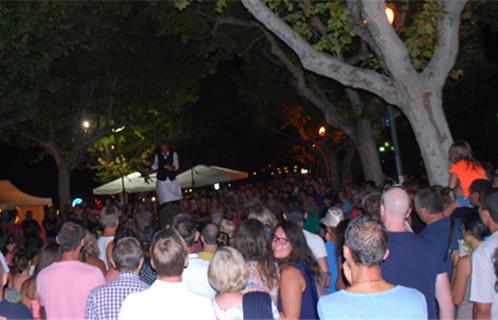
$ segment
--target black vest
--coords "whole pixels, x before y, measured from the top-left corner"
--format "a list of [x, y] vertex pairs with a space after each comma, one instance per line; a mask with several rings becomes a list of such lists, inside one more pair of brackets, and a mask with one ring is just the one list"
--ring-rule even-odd
[[164, 165], [173, 165], [173, 158], [174, 152], [170, 150], [167, 157], [165, 157], [160, 153], [157, 154], [158, 164], [157, 175], [157, 179], [161, 181], [165, 181], [167, 178], [172, 181], [175, 180], [176, 176], [176, 172], [174, 171], [169, 170], [165, 169]]

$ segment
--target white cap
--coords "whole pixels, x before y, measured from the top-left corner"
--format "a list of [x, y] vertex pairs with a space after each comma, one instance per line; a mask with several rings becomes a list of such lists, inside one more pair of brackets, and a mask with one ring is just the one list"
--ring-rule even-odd
[[340, 222], [344, 220], [344, 215], [343, 211], [339, 208], [335, 207], [332, 207], [328, 209], [326, 214], [325, 217], [320, 220], [321, 223], [329, 227], [331, 227], [335, 228]]

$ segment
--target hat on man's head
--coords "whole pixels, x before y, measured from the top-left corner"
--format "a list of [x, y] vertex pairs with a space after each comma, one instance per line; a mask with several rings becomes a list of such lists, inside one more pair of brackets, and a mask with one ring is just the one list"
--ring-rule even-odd
[[335, 228], [343, 219], [344, 221], [344, 215], [343, 211], [339, 208], [335, 207], [330, 207], [327, 211], [326, 215], [319, 221], [323, 224], [328, 227], [332, 227]]

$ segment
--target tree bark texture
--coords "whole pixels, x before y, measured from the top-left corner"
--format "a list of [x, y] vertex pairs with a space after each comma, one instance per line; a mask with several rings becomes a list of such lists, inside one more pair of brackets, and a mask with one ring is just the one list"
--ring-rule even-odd
[[351, 183], [353, 183], [352, 167], [352, 163], [355, 153], [358, 149], [352, 144], [354, 143], [349, 143], [343, 156], [340, 161], [339, 168], [340, 166], [341, 182], [348, 181]]
[[370, 45], [386, 67], [388, 75], [381, 74], [375, 71], [352, 66], [339, 59], [316, 50], [287, 24], [267, 7], [263, 0], [241, 0], [242, 3], [253, 16], [295, 52], [305, 69], [335, 80], [348, 87], [363, 89], [383, 98], [387, 103], [398, 106], [407, 117], [414, 131], [426, 167], [429, 183], [446, 185], [448, 181], [448, 170], [447, 151], [453, 140], [442, 106], [442, 90], [447, 77], [456, 60], [458, 52], [458, 34], [460, 23], [460, 15], [467, 0], [439, 0], [444, 13], [437, 21], [437, 30], [438, 38], [431, 60], [422, 72], [418, 72], [411, 63], [408, 50], [385, 17], [385, 0], [358, 1], [357, 5], [361, 7], [362, 16], [367, 19], [368, 35], [372, 42]]
[[377, 185], [381, 185], [384, 179], [384, 175], [382, 169], [379, 155], [375, 138], [368, 130], [362, 130], [360, 129], [358, 133], [357, 141], [355, 141], [355, 145], [358, 151], [358, 155], [362, 166], [363, 174], [365, 180], [370, 180], [374, 181]]
[[71, 171], [67, 163], [63, 161], [56, 161], [57, 165], [58, 177], [59, 204], [60, 208], [64, 208], [64, 206], [72, 204], [71, 203], [70, 183], [71, 177]]

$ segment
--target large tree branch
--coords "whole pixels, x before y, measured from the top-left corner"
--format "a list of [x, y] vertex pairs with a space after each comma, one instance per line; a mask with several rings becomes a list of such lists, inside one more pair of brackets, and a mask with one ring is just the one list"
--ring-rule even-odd
[[356, 0], [346, 0], [346, 4], [351, 15], [353, 22], [353, 31], [375, 52], [378, 53], [379, 51], [368, 30], [368, 26], [364, 23], [364, 19], [361, 16], [360, 3]]
[[363, 104], [362, 100], [358, 92], [359, 91], [354, 90], [350, 88], [345, 88], [345, 92], [347, 96], [353, 110], [356, 116], [360, 115], [362, 110]]
[[11, 126], [30, 120], [34, 119], [36, 115], [36, 111], [30, 110], [19, 116], [9, 117], [0, 119], [0, 128], [3, 128]]
[[48, 153], [51, 155], [58, 166], [61, 164], [62, 158], [62, 152], [59, 147], [55, 144], [54, 139], [54, 133], [51, 129], [48, 134], [48, 138], [43, 139], [29, 132], [29, 130], [19, 130], [19, 134], [26, 139], [33, 141], [36, 143]]
[[434, 83], [432, 84], [442, 88], [448, 75], [455, 63], [458, 54], [459, 46], [459, 37], [460, 17], [467, 0], [441, 0], [440, 4], [444, 11], [444, 16], [440, 17], [437, 22], [437, 32], [438, 38], [433, 57], [422, 74]]
[[109, 127], [97, 130], [90, 135], [86, 137], [75, 142], [70, 154], [69, 163], [70, 168], [73, 169], [78, 166], [83, 158], [84, 153], [86, 152], [87, 148], [95, 143], [100, 139], [112, 133], [112, 128]]
[[227, 24], [248, 27], [256, 27], [260, 29], [270, 45], [272, 53], [278, 60], [294, 77], [294, 82], [299, 94], [310, 102], [322, 111], [328, 123], [333, 126], [343, 131], [347, 134], [354, 134], [354, 126], [345, 118], [338, 113], [334, 103], [328, 99], [322, 90], [317, 90], [315, 85], [312, 89], [308, 84], [305, 72], [299, 63], [294, 62], [289, 56], [271, 33], [259, 23], [252, 21], [248, 21], [232, 17], [221, 17], [216, 20], [215, 28], [217, 29], [221, 24]]
[[260, 0], [241, 0], [243, 4], [250, 13], [267, 28], [290, 47], [296, 54], [299, 58], [304, 68], [318, 74], [335, 80], [346, 86], [363, 89], [380, 96], [390, 103], [398, 105], [400, 101], [396, 87], [396, 83], [391, 79], [374, 71], [366, 69], [354, 67], [335, 58], [327, 54], [317, 51], [306, 41], [301, 37], [288, 25], [276, 15]]
[[322, 111], [329, 125], [333, 126], [344, 131], [347, 135], [354, 134], [353, 125], [345, 118], [337, 112], [337, 109], [334, 103], [328, 99], [322, 90], [317, 90], [316, 86], [312, 87], [309, 87], [305, 72], [299, 63], [295, 63], [285, 52], [272, 34], [263, 28], [266, 37], [271, 46], [272, 54], [278, 58], [279, 60], [293, 76], [295, 85], [298, 90], [298, 93]]
[[413, 86], [417, 80], [418, 74], [411, 63], [408, 50], [388, 21], [385, 12], [385, 0], [369, 0], [367, 1], [362, 1], [362, 11], [363, 15], [367, 20], [367, 25], [370, 33], [376, 45], [380, 52], [380, 56], [383, 60], [385, 66], [394, 79], [399, 81], [406, 86]]

